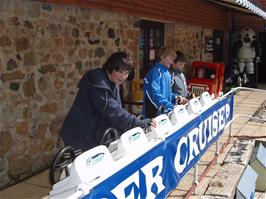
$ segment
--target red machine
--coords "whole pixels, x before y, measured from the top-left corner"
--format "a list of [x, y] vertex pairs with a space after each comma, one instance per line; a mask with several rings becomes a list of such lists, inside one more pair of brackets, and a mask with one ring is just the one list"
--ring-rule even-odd
[[221, 95], [223, 87], [224, 75], [224, 70], [225, 66], [224, 63], [217, 63], [203, 62], [197, 61], [192, 63], [192, 69], [190, 78], [188, 82], [188, 88], [190, 92], [194, 93], [195, 97], [200, 95], [205, 91], [209, 91], [210, 95], [214, 94], [216, 97], [220, 95]]

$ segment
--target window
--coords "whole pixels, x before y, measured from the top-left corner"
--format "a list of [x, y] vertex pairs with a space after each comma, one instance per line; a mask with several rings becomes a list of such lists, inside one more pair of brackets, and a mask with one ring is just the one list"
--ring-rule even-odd
[[159, 22], [149, 21], [145, 20], [141, 20], [141, 24], [140, 26], [141, 30], [140, 47], [140, 78], [144, 78], [146, 74], [153, 65], [155, 61], [155, 57], [157, 49], [164, 45], [164, 24]]

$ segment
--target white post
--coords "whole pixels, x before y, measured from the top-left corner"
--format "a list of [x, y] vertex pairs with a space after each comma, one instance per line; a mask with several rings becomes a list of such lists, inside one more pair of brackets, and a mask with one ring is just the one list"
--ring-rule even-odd
[[197, 194], [197, 188], [199, 183], [198, 180], [198, 166], [199, 162], [195, 165], [194, 170], [194, 183], [196, 186], [194, 192], [194, 194]]

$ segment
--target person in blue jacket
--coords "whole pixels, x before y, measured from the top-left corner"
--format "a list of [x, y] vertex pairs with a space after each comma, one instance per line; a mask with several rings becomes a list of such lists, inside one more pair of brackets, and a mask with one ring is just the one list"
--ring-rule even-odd
[[154, 120], [148, 119], [140, 120], [135, 116], [126, 111], [122, 106], [119, 90], [119, 86], [127, 79], [129, 74], [133, 71], [133, 66], [127, 53], [123, 52], [116, 52], [111, 55], [103, 66], [103, 68], [94, 69], [87, 72], [81, 79], [78, 85], [78, 91], [73, 104], [64, 121], [60, 134], [66, 146], [72, 146], [75, 150], [79, 149], [85, 151], [100, 144], [100, 141], [105, 131], [111, 127], [117, 129], [120, 135], [131, 128], [139, 126], [142, 127], [147, 127], [152, 124], [154, 124]]
[[171, 76], [169, 71], [170, 67], [173, 63], [173, 61], [176, 57], [176, 53], [173, 49], [166, 47], [162, 47], [158, 52], [157, 56], [159, 60], [148, 72], [144, 79], [144, 100], [142, 113], [144, 117], [153, 118], [157, 116], [157, 112], [159, 107], [163, 106], [165, 112], [171, 111], [179, 98], [177, 98], [178, 96], [172, 92], [172, 85]]

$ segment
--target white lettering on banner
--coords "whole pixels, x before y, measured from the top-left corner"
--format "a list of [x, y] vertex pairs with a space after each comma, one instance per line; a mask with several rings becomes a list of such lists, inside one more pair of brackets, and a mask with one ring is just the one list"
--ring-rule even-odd
[[224, 130], [225, 124], [225, 113], [224, 115], [225, 111], [225, 107], [222, 107], [218, 110], [219, 114], [219, 128], [218, 132], [220, 132], [223, 128]]
[[214, 111], [212, 117], [213, 115], [212, 120], [212, 132], [215, 137], [218, 133], [218, 112], [216, 111]]
[[230, 115], [230, 105], [228, 104], [226, 104], [225, 107], [226, 119], [228, 119]]
[[[140, 185], [139, 184], [139, 173], [138, 171], [136, 172], [122, 182], [111, 191], [117, 198], [122, 198], [133, 199], [138, 197], [135, 197], [135, 193], [137, 192], [138, 193], [139, 191], [134, 189], [139, 189]], [[127, 189], [129, 193], [125, 193], [127, 192], [126, 189]]]
[[[147, 196], [144, 198], [155, 198], [156, 194], [158, 194], [166, 188], [163, 184], [163, 179], [160, 175], [163, 167], [163, 156], [159, 156], [147, 164], [138, 171], [133, 174], [118, 185], [111, 191], [117, 198], [122, 198], [131, 199], [140, 198], [140, 171], [141, 173], [142, 171], [146, 178], [146, 182], [145, 182], [147, 190]], [[157, 187], [157, 193], [153, 193], [151, 189], [155, 184]], [[157, 169], [157, 173], [153, 174], [153, 169]]]
[[[141, 170], [142, 170], [146, 177], [146, 181], [147, 187], [146, 185], [147, 191], [147, 196], [144, 198], [155, 198], [156, 195], [165, 189], [165, 187], [162, 182], [163, 182], [163, 180], [162, 176], [159, 175], [161, 174], [163, 167], [163, 157], [161, 156], [159, 156], [151, 162], [143, 167]], [[157, 193], [153, 193], [152, 190], [152, 186], [153, 186], [156, 185], [157, 187]], [[157, 168], [155, 167], [158, 167], [156, 172], [157, 173], [153, 174], [153, 169]]]
[[187, 163], [186, 164], [187, 160], [187, 154], [182, 154], [185, 156], [185, 160], [184, 160], [182, 164], [181, 162], [181, 152], [180, 152], [181, 150], [182, 145], [187, 146], [187, 139], [186, 137], [182, 137], [179, 142], [177, 146], [177, 152], [178, 152], [180, 153], [175, 153], [177, 154], [176, 155], [174, 161], [176, 171], [178, 172], [176, 173], [181, 173], [184, 169], [185, 168]]
[[[199, 124], [199, 127], [195, 128], [185, 136], [182, 137], [179, 141], [177, 145], [177, 150], [174, 161], [175, 167], [176, 172], [181, 174], [186, 167], [200, 152], [200, 151], [204, 150], [207, 144], [208, 143], [209, 143], [217, 136], [218, 132], [222, 131], [225, 127], [226, 120], [229, 118], [230, 114], [230, 106], [231, 105], [227, 104], [225, 106], [221, 107], [218, 111], [214, 111], [211, 115]], [[186, 147], [187, 150], [182, 150], [184, 154], [181, 154], [181, 147]], [[209, 132], [208, 137], [207, 136], [207, 132]], [[184, 158], [185, 160], [181, 162]]]
[[205, 120], [203, 121], [205, 128], [204, 128], [206, 132], [206, 137], [207, 135], [207, 130], [209, 132], [207, 140], [207, 143], [209, 143], [212, 139], [214, 136], [213, 137], [211, 129], [212, 127], [212, 116], [210, 116]]
[[188, 137], [190, 149], [189, 159], [187, 163], [187, 164], [191, 163], [189, 162], [194, 159], [194, 158], [193, 151], [196, 157], [200, 152], [198, 148], [198, 146], [196, 142], [198, 139], [198, 135], [199, 133], [198, 128], [196, 128], [194, 129], [190, 132], [188, 133]]
[[[203, 123], [200, 123], [199, 128], [198, 130], [204, 132], [200, 134], [199, 135], [199, 146], [200, 150], [203, 150], [205, 147], [207, 142], [206, 137], [206, 127], [204, 124], [204, 130], [203, 127]], [[204, 137], [203, 135], [204, 133]]]

